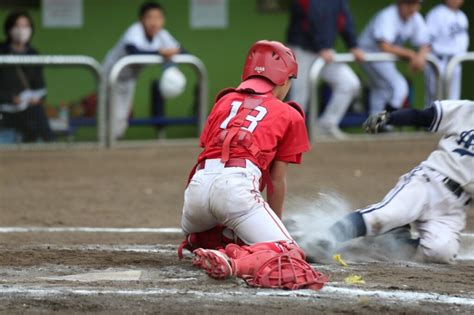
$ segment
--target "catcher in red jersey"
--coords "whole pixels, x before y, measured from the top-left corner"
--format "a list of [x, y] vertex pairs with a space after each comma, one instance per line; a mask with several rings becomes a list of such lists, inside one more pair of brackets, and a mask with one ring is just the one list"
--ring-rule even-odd
[[[286, 188], [287, 167], [289, 163], [300, 164], [304, 153], [310, 149], [306, 130], [304, 112], [297, 103], [283, 103], [291, 85], [291, 80], [297, 76], [297, 64], [293, 51], [276, 41], [258, 41], [251, 47], [245, 62], [241, 84], [236, 88], [225, 89], [219, 93], [200, 139], [200, 145], [203, 149], [193, 170], [185, 193], [182, 220], [182, 228], [186, 236], [179, 253], [185, 248], [194, 252], [193, 264], [202, 268], [212, 277], [219, 279], [235, 276], [243, 278], [250, 284], [255, 286], [294, 289], [305, 288], [320, 289], [328, 279], [314, 270], [305, 261], [305, 254], [294, 241], [281, 221]], [[261, 191], [267, 185], [267, 202], [262, 196]]]

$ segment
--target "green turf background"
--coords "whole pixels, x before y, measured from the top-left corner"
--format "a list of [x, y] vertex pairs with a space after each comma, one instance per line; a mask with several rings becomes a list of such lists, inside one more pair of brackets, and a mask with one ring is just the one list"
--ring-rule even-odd
[[[256, 0], [229, 0], [229, 27], [221, 30], [191, 30], [189, 20], [189, 0], [160, 0], [167, 12], [167, 28], [182, 44], [186, 49], [203, 60], [208, 69], [210, 81], [210, 100], [222, 88], [238, 84], [244, 56], [249, 46], [255, 41], [261, 39], [270, 39], [284, 41], [288, 18], [287, 13], [258, 14]], [[107, 52], [115, 43], [128, 26], [137, 19], [137, 7], [143, 2], [140, 0], [84, 0], [84, 26], [79, 29], [44, 29], [41, 25], [41, 13], [39, 8], [30, 10], [36, 25], [36, 33], [32, 43], [44, 54], [73, 54], [88, 55], [102, 61]], [[76, 101], [94, 89], [93, 79], [86, 70], [74, 69], [53, 69], [47, 68], [46, 73], [49, 94], [48, 102], [54, 105], [64, 101], [69, 102]], [[139, 80], [134, 102], [134, 116], [147, 116], [149, 110], [149, 83], [159, 72], [159, 68], [153, 67], [144, 71]], [[374, 13], [394, 1], [388, 0], [351, 0], [350, 4], [359, 33]], [[167, 112], [172, 116], [187, 115], [191, 112], [192, 95], [189, 87], [187, 93], [167, 105]], [[474, 89], [470, 87], [474, 78], [474, 66], [466, 63], [463, 80], [463, 97], [474, 99]], [[195, 127], [169, 127], [167, 137], [188, 137], [196, 134]], [[414, 79], [415, 99], [417, 104], [423, 104], [423, 83], [421, 75], [407, 74]], [[130, 128], [126, 138], [146, 138], [155, 136], [152, 128]], [[474, 15], [474, 1], [467, 0], [463, 9], [469, 17]], [[424, 0], [423, 13], [441, 1], [435, 0]], [[184, 69], [190, 77], [190, 87], [195, 81], [191, 71]], [[0, 14], [0, 20], [3, 20], [8, 11], [2, 7]], [[337, 46], [339, 52], [345, 51], [344, 45], [339, 42]], [[406, 66], [401, 65], [402, 72], [406, 70]], [[473, 33], [474, 27], [470, 27], [471, 37]], [[355, 66], [356, 72], [360, 70]]]

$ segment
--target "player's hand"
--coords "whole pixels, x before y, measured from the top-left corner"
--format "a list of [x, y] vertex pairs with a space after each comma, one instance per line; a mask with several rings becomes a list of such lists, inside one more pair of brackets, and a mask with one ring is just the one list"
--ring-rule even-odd
[[41, 103], [41, 99], [35, 98], [33, 100], [32, 98], [29, 102], [29, 105], [35, 106], [40, 104]]
[[375, 134], [380, 132], [384, 130], [388, 123], [390, 118], [390, 114], [388, 112], [384, 111], [376, 114], [371, 115], [363, 124], [362, 126], [365, 132]]
[[410, 57], [410, 61], [409, 65], [411, 70], [415, 72], [418, 72], [423, 70], [425, 66], [426, 62], [426, 59], [418, 54], [415, 54], [411, 59]]
[[361, 62], [365, 61], [365, 55], [364, 51], [358, 48], [352, 48], [351, 51], [356, 60], [356, 61]]
[[332, 50], [328, 49], [324, 49], [319, 52], [319, 56], [327, 63], [329, 63], [333, 62], [334, 56], [334, 52]]
[[163, 57], [168, 59], [172, 57], [176, 54], [179, 53], [180, 49], [178, 48], [166, 48], [164, 49], [160, 49], [159, 52]]
[[12, 99], [12, 103], [15, 105], [19, 105], [21, 102], [21, 98], [18, 96], [14, 96]]

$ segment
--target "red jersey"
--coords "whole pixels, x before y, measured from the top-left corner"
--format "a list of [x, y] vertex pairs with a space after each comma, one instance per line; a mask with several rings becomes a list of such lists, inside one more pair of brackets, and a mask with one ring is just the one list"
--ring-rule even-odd
[[263, 170], [270, 166], [274, 160], [297, 164], [301, 163], [302, 153], [310, 149], [304, 117], [297, 109], [279, 100], [270, 93], [256, 96], [251, 94], [235, 91], [224, 95], [217, 101], [207, 120], [205, 127], [200, 138], [200, 146], [205, 148], [198, 158], [198, 162], [208, 159], [222, 158], [222, 141], [218, 141], [226, 129], [231, 128], [234, 120], [242, 115], [244, 99], [251, 97], [261, 99], [261, 104], [248, 112], [240, 129], [244, 130], [251, 134], [251, 140], [261, 152], [259, 160], [243, 145], [238, 142], [234, 141], [230, 147], [230, 157], [247, 159], [251, 161]]

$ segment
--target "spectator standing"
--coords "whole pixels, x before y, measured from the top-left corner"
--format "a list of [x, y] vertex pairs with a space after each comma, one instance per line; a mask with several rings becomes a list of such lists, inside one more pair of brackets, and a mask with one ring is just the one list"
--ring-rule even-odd
[[358, 61], [363, 61], [363, 52], [358, 48], [356, 34], [352, 16], [349, 11], [347, 0], [333, 0], [329, 1], [313, 0], [292, 0], [290, 22], [288, 30], [288, 43], [295, 53], [299, 66], [300, 72], [298, 78], [294, 81], [291, 91], [292, 98], [307, 110], [310, 92], [308, 84], [308, 78], [310, 67], [317, 58], [321, 58], [327, 63], [321, 73], [322, 79], [328, 83], [332, 90], [332, 96], [318, 123], [318, 132], [337, 138], [344, 138], [345, 134], [339, 129], [339, 124], [353, 99], [360, 92], [360, 80], [347, 64], [332, 63], [334, 56], [334, 47], [338, 33], [340, 33], [345, 43]]
[[[31, 66], [13, 65], [0, 67], [0, 125], [5, 128], [10, 128], [14, 129], [22, 135], [23, 142], [32, 142], [41, 140], [48, 142], [53, 140], [53, 134], [50, 128], [48, 119], [43, 106], [43, 100], [46, 94], [42, 66]], [[24, 11], [16, 11], [9, 14], [6, 19], [4, 25], [4, 31], [6, 38], [5, 42], [0, 43], [0, 55], [12, 55], [21, 56], [38, 54], [37, 50], [30, 45], [34, 29], [34, 25], [32, 20], [28, 13]]]

